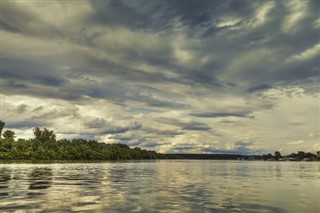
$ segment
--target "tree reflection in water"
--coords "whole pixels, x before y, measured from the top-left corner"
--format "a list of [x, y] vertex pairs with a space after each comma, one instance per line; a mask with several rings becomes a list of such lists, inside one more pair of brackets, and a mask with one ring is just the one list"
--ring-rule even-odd
[[7, 168], [0, 168], [0, 200], [3, 197], [5, 197], [9, 195], [8, 190], [9, 186], [9, 182], [11, 179], [11, 170]]
[[30, 174], [30, 182], [31, 182], [28, 189], [31, 190], [39, 190], [46, 189], [52, 186], [52, 179], [53, 173], [51, 168], [45, 167], [41, 167], [37, 168], [34, 168]]

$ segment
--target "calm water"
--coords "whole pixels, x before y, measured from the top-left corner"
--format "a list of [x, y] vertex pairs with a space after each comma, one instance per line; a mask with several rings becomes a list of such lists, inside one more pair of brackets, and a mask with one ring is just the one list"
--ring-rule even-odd
[[298, 212], [313, 213], [320, 212], [320, 162], [279, 162], [215, 161], [193, 160], [173, 161], [165, 160], [163, 161], [154, 161], [107, 163], [43, 164], [0, 164], [0, 212], [255, 212]]

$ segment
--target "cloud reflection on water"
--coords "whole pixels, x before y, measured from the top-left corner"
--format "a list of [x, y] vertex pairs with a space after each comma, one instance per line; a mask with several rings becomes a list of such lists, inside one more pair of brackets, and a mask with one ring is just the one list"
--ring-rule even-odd
[[3, 164], [0, 169], [1, 195], [0, 210], [5, 211], [27, 211], [39, 212], [43, 211], [54, 212], [173, 212], [296, 212], [317, 212], [320, 208], [318, 201], [319, 193], [314, 187], [318, 186], [319, 174], [319, 164], [311, 162], [252, 162], [230, 161], [180, 161], [154, 161], [107, 163], [57, 164], [38, 165], [34, 164]]

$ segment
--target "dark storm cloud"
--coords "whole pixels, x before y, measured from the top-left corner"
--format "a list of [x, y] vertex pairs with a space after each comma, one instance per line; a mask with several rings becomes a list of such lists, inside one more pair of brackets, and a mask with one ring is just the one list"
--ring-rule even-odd
[[75, 101], [81, 99], [83, 94], [79, 94], [75, 93], [71, 90], [67, 90], [60, 88], [46, 87], [45, 85], [41, 86], [30, 84], [30, 82], [23, 80], [7, 81], [3, 80], [3, 90], [5, 94], [10, 95], [18, 95], [16, 94], [29, 96], [31, 94], [33, 97], [44, 98], [60, 99], [64, 100]]
[[[3, 65], [4, 69], [3, 74], [3, 80], [10, 79], [10, 81], [4, 81], [4, 87], [7, 88], [6, 92], [14, 91], [24, 94], [32, 94], [37, 96], [59, 98], [69, 100], [75, 100], [80, 99], [85, 95], [94, 98], [101, 98], [123, 102], [126, 100], [131, 100], [146, 103], [148, 106], [164, 108], [185, 108], [189, 106], [185, 104], [173, 101], [169, 101], [153, 97], [149, 95], [143, 95], [138, 88], [127, 83], [130, 79], [134, 81], [141, 81], [140, 77], [146, 79], [146, 76], [142, 73], [138, 74], [129, 74], [138, 72], [128, 70], [127, 72], [118, 72], [114, 71], [113, 76], [117, 76], [122, 80], [117, 80], [112, 82], [98, 83], [87, 80], [80, 75], [66, 76], [56, 76], [55, 71], [58, 68], [46, 66], [46, 69], [43, 61], [31, 63], [19, 62], [7, 59]], [[150, 82], [161, 82], [166, 80], [155, 75], [154, 75], [148, 77]], [[76, 80], [82, 85], [75, 85], [69, 84], [69, 79]], [[38, 89], [38, 85], [49, 87], [49, 86], [56, 87], [56, 91], [49, 88]], [[41, 71], [51, 69], [53, 70], [48, 73]], [[27, 70], [30, 75], [25, 75]]]
[[47, 22], [40, 16], [17, 4], [13, 1], [2, 1], [1, 4], [1, 12], [2, 14], [0, 23], [3, 30], [11, 31], [12, 32], [16, 32], [28, 35], [37, 36], [53, 37], [62, 35], [62, 32], [55, 27], [54, 24]]
[[85, 127], [90, 129], [101, 128], [105, 127], [107, 124], [106, 120], [105, 120], [101, 118], [95, 118], [88, 120], [83, 123], [83, 124]]
[[135, 122], [128, 123], [124, 124], [120, 124], [117, 122], [104, 120], [103, 118], [93, 117], [83, 117], [79, 114], [76, 121], [80, 122], [81, 127], [78, 128], [83, 128], [81, 132], [79, 132], [75, 129], [63, 130], [57, 131], [58, 134], [69, 135], [73, 137], [78, 134], [82, 138], [84, 138], [92, 140], [96, 140], [102, 136], [108, 135], [108, 138], [116, 142], [120, 143], [124, 143], [130, 145], [138, 140], [140, 141], [144, 141], [144, 137], [137, 137], [136, 135], [130, 136], [124, 135], [133, 131], [138, 130], [142, 128], [142, 124]]
[[187, 29], [189, 35], [194, 36], [208, 34], [208, 31], [214, 28], [216, 22], [220, 19], [221, 15], [231, 14], [232, 15], [236, 14], [241, 15], [252, 15], [254, 8], [245, 1], [240, 2], [236, 1], [183, 1], [179, 0], [155, 1], [126, 1], [113, 0], [109, 1], [92, 1], [92, 5], [96, 12], [95, 18], [102, 24], [109, 25], [118, 25], [128, 27], [134, 29], [140, 29], [148, 31], [162, 32], [167, 31], [178, 31], [182, 30], [174, 23], [178, 20], [182, 24], [184, 29]]
[[192, 123], [187, 123], [182, 126], [182, 129], [187, 130], [192, 130], [207, 131], [212, 129], [212, 128], [203, 123], [197, 122], [190, 122]]
[[[230, 13], [234, 13], [236, 7], [239, 12], [241, 7], [248, 7], [248, 5], [240, 4], [234, 7], [234, 2], [230, 1], [222, 3], [221, 1], [213, 1], [213, 4], [206, 1], [202, 1], [195, 3], [189, 1], [145, 2], [108, 1], [109, 2], [93, 1], [91, 5], [96, 9], [97, 19], [108, 26], [110, 25], [122, 25], [129, 28], [135, 28], [131, 30], [152, 30], [156, 32], [162, 31], [158, 27], [163, 27], [165, 23], [169, 23], [166, 32], [174, 33], [177, 28], [173, 22], [175, 18], [186, 26], [183, 28], [190, 31], [200, 31], [195, 29], [198, 26], [205, 27], [209, 24], [210, 26], [216, 24], [212, 20], [214, 15], [218, 16], [223, 11], [231, 10]], [[192, 84], [197, 83], [203, 86], [220, 86], [221, 84], [214, 75], [213, 71], [216, 67], [211, 66], [204, 70], [196, 70], [185, 67], [180, 67], [175, 64], [175, 59], [172, 58], [172, 49], [168, 48], [163, 54], [160, 52], [153, 54], [144, 53], [140, 50], [128, 48], [125, 53], [128, 60], [137, 61], [143, 60], [143, 61], [153, 65], [173, 70], [179, 77], [175, 78], [168, 78], [159, 73], [151, 73], [140, 72], [142, 76], [131, 76], [138, 74], [137, 70], [129, 72], [126, 71], [122, 77], [128, 76], [128, 79], [147, 80], [150, 82], [155, 81], [165, 81], [186, 84]], [[115, 71], [120, 74], [123, 69]], [[219, 14], [214, 12], [219, 10]], [[120, 13], [122, 17], [118, 17]]]
[[27, 11], [23, 10], [24, 9], [13, 4], [8, 1], [4, 1], [1, 5], [2, 9], [2, 17], [3, 17], [0, 22], [3, 29], [6, 30], [15, 32], [19, 32], [23, 33], [25, 28], [27, 28], [27, 25], [22, 23], [26, 23], [39, 20], [39, 17], [37, 17], [33, 14]]
[[45, 108], [42, 106], [40, 106], [32, 110], [32, 113], [43, 110]]
[[177, 135], [181, 135], [185, 133], [181, 131], [171, 130], [162, 130], [154, 128], [148, 127], [144, 127], [141, 129], [149, 133], [155, 134], [161, 136], [166, 136], [173, 137]]
[[3, 82], [3, 86], [4, 86], [11, 89], [11, 90], [16, 89], [24, 89], [28, 88], [27, 84], [25, 84], [21, 82], [18, 82], [10, 80], [9, 81]]
[[21, 31], [13, 26], [11, 26], [11, 25], [6, 23], [2, 21], [0, 21], [1, 26], [3, 30], [14, 32], [21, 32]]
[[[282, 35], [278, 19], [283, 17], [284, 5], [280, 2], [275, 3], [280, 7], [271, 11], [274, 16], [270, 17], [270, 22], [264, 27], [244, 31], [242, 28], [252, 19], [255, 12], [263, 2], [244, 1], [240, 2], [234, 1], [176, 1], [146, 2], [108, 1], [104, 2], [98, 1], [92, 1], [92, 6], [95, 11], [95, 15], [87, 18], [94, 24], [98, 19], [105, 26], [117, 26], [121, 25], [136, 30], [146, 30], [150, 29], [154, 32], [158, 32], [165, 26], [165, 32], [172, 33], [178, 28], [174, 24], [175, 18], [184, 25], [183, 29], [189, 31], [206, 32], [213, 28], [219, 29], [218, 24], [226, 16], [230, 15], [237, 16], [241, 20], [232, 25], [239, 26], [240, 30], [235, 30], [230, 29], [233, 33], [242, 35], [236, 37], [235, 42], [229, 40], [228, 36], [218, 35], [202, 41], [199, 34], [199, 41], [197, 46], [190, 46], [191, 50], [201, 50], [201, 56], [210, 55], [218, 49], [228, 58], [233, 59], [241, 53], [239, 47], [251, 44], [250, 49], [261, 47], [286, 47], [291, 44], [295, 44], [295, 51], [281, 51], [285, 54], [298, 53], [305, 50], [318, 42], [318, 31], [312, 29], [310, 22], [306, 26], [300, 25], [295, 34], [291, 35]], [[217, 80], [216, 73], [218, 69], [223, 70], [227, 67], [221, 63], [217, 68], [217, 63], [208, 62], [202, 65], [199, 70], [177, 65], [172, 57], [172, 47], [164, 48], [161, 53], [153, 54], [137, 49], [132, 46], [123, 46], [121, 52], [126, 53], [126, 59], [130, 61], [139, 61], [170, 70], [177, 74], [177, 77], [168, 77], [161, 73], [148, 73], [92, 57], [86, 57], [88, 68], [73, 70], [77, 73], [86, 73], [89, 68], [93, 74], [100, 76], [110, 74], [125, 81], [149, 83], [154, 82], [180, 83], [187, 85], [197, 84], [203, 87], [221, 86], [225, 83]], [[35, 84], [60, 87], [60, 90], [68, 90], [73, 94], [69, 96], [63, 95], [67, 99], [78, 99], [83, 93], [77, 95], [77, 91], [72, 91], [71, 87], [64, 87], [68, 80], [67, 76], [57, 75], [59, 68], [54, 66], [50, 60], [26, 61], [20, 61], [16, 59], [4, 58], [4, 68], [3, 77], [9, 79], [24, 79]], [[243, 77], [249, 77], [245, 80], [254, 82], [261, 78], [270, 83], [276, 80], [293, 80], [316, 76], [318, 70], [309, 67], [317, 67], [316, 59], [310, 62], [284, 66], [275, 66], [271, 69], [266, 59], [266, 63], [262, 63], [245, 70]], [[5, 15], [5, 24], [21, 29], [21, 33], [28, 31], [40, 29], [45, 31], [46, 28], [54, 29], [50, 24], [43, 28], [43, 24], [36, 24], [42, 19], [30, 11], [25, 11], [16, 5], [7, 3], [4, 7]], [[172, 101], [148, 100], [144, 97], [126, 97], [148, 102], [148, 106], [165, 107], [181, 107], [181, 103], [172, 103]], [[84, 92], [89, 96], [95, 98], [110, 98], [106, 92], [96, 85], [92, 85]], [[87, 40], [86, 44], [95, 48], [100, 48], [92, 43], [97, 37], [104, 37], [104, 32], [94, 32]], [[304, 21], [316, 18], [314, 9], [310, 2], [308, 9], [310, 13]], [[110, 95], [114, 98], [123, 96], [127, 92], [119, 93], [108, 89]], [[75, 26], [89, 32], [82, 34], [76, 35], [84, 38], [90, 31], [89, 27]], [[39, 28], [34, 29], [24, 24], [26, 20]], [[256, 75], [257, 69], [265, 71]], [[256, 85], [250, 85], [249, 93]], [[12, 14], [21, 14], [22, 19]], [[58, 96], [64, 93], [51, 94]], [[116, 45], [113, 49], [120, 50]], [[224, 42], [219, 42], [224, 37]], [[24, 31], [22, 27], [29, 29]], [[164, 26], [164, 22], [169, 23]]]
[[[318, 54], [316, 54], [312, 57], [304, 60], [300, 59], [296, 59], [296, 61], [292, 61], [291, 63], [286, 64], [278, 70], [277, 69], [277, 73], [274, 73], [274, 75], [279, 81], [281, 80], [291, 82], [296, 81], [301, 79], [304, 80], [308, 80], [308, 78], [319, 78], [320, 67], [319, 66], [320, 46], [320, 44], [315, 43], [317, 44], [317, 45], [309, 47], [309, 49], [315, 48], [317, 47]], [[306, 54], [308, 54], [304, 51], [308, 51], [306, 48], [303, 52]]]
[[45, 121], [34, 120], [32, 121], [24, 121], [10, 122], [12, 121], [6, 122], [5, 128], [12, 129], [25, 129], [38, 127], [47, 126], [49, 123]]
[[111, 25], [121, 25], [138, 27], [140, 25], [145, 26], [148, 21], [149, 16], [148, 15], [138, 11], [138, 8], [132, 7], [132, 5], [125, 4], [125, 1], [112, 0], [108, 1], [99, 1], [93, 0], [92, 2], [91, 0], [92, 6], [96, 12], [96, 19], [100, 21], [102, 24]]
[[[93, 58], [88, 61], [90, 67], [95, 67], [96, 73], [99, 75], [111, 74], [120, 78], [126, 81], [132, 81], [147, 84], [145, 83], [161, 82], [170, 84], [173, 83], [178, 83], [184, 85], [200, 85], [206, 87], [221, 87], [222, 83], [215, 77], [213, 72], [206, 70], [202, 70], [194, 69], [176, 64], [176, 60], [172, 54], [173, 50], [171, 46], [149, 53], [149, 50], [139, 50], [137, 46], [133, 45], [126, 46], [122, 53], [125, 54], [125, 60], [139, 62], [155, 66], [164, 71], [169, 70], [175, 74], [175, 77], [169, 77], [161, 72], [147, 72], [120, 64], [115, 64], [105, 60], [98, 60]], [[215, 65], [211, 65], [208, 69], [212, 69]], [[108, 47], [102, 49], [103, 51], [107, 51]], [[142, 41], [136, 41], [139, 43]]]
[[170, 151], [169, 149], [168, 153], [180, 153], [189, 152], [191, 150], [195, 149], [195, 145], [191, 144], [179, 144], [179, 146], [174, 146]]
[[156, 142], [149, 142], [141, 144], [143, 147], [149, 148], [153, 148], [163, 145], [162, 143]]
[[[248, 59], [247, 63], [240, 64], [234, 68], [239, 70], [237, 75], [233, 76], [238, 78], [238, 80], [245, 81], [252, 87], [256, 86], [257, 82], [264, 82], [268, 84], [281, 81], [288, 83], [298, 79], [305, 79], [309, 77], [315, 77], [317, 70], [313, 69], [316, 62], [300, 62], [294, 65], [284, 65], [283, 62], [291, 55], [303, 52], [307, 49], [312, 47], [318, 43], [318, 30], [312, 25], [316, 19], [316, 13], [311, 10], [309, 4], [306, 9], [312, 12], [291, 30], [297, 31], [294, 33], [282, 33], [285, 24], [281, 24], [284, 19], [288, 19], [283, 14], [291, 13], [283, 6], [289, 2], [275, 2], [276, 5], [270, 10], [267, 22], [263, 26], [254, 28], [247, 28], [258, 20], [251, 16], [242, 17], [242, 27], [240, 24], [238, 29], [234, 29], [206, 40], [206, 46], [203, 46], [203, 52], [209, 53], [213, 49], [217, 49], [226, 54], [229, 61], [233, 61], [250, 51], [256, 51], [256, 55], [252, 54]], [[275, 50], [277, 57], [261, 52], [266, 56], [259, 58], [259, 51], [263, 49]], [[221, 67], [222, 71], [225, 67], [226, 64]], [[309, 2], [304, 2], [308, 4]]]
[[120, 141], [120, 144], [122, 142], [127, 143], [125, 142], [130, 141], [134, 139], [133, 137], [123, 136], [119, 134], [118, 135], [114, 135], [110, 137], [110, 139], [114, 139], [115, 140]]
[[175, 13], [173, 14], [188, 28], [189, 36], [198, 36], [203, 37], [214, 36], [217, 32], [229, 27], [219, 27], [215, 25], [220, 21], [222, 16], [229, 15], [237, 15], [241, 17], [245, 15], [252, 15], [254, 8], [249, 4], [244, 1], [240, 2], [241, 1], [172, 1], [170, 6], [174, 8]]
[[28, 106], [25, 104], [21, 104], [17, 106], [16, 111], [19, 115], [20, 114], [26, 112]]
[[162, 107], [178, 108], [184, 108], [188, 105], [177, 103], [161, 100], [151, 99], [148, 103], [149, 106]]
[[212, 129], [213, 128], [209, 127], [206, 123], [196, 122], [197, 121], [188, 122], [184, 122], [180, 120], [173, 118], [161, 118], [157, 121], [163, 123], [168, 124], [179, 127], [184, 130], [191, 130], [208, 131]]
[[65, 82], [66, 84], [66, 80], [62, 78], [57, 77], [45, 76], [37, 76], [39, 77], [34, 77], [38, 80], [35, 82], [38, 82], [43, 85], [52, 86], [56, 86], [54, 87], [62, 86]]
[[211, 87], [220, 87], [221, 85], [221, 83], [213, 76], [215, 75], [209, 72], [193, 70], [194, 71], [190, 71], [192, 72], [187, 73], [185, 77], [190, 80], [190, 84], [194, 83], [198, 83], [202, 85], [202, 86]]
[[124, 133], [130, 130], [130, 128], [126, 127], [112, 127], [114, 128], [110, 128], [104, 131], [98, 133], [102, 135], [107, 134], [115, 134]]
[[[74, 91], [80, 95], [86, 94], [91, 97], [96, 98], [101, 98], [115, 101], [116, 102], [124, 103], [127, 101], [132, 101], [139, 102], [143, 103], [147, 105], [146, 107], [153, 107], [155, 108], [150, 110], [155, 110], [158, 108], [179, 108], [179, 109], [188, 107], [188, 105], [184, 103], [180, 103], [174, 100], [170, 101], [164, 97], [156, 97], [153, 95], [159, 93], [159, 91], [157, 92], [146, 93], [139, 89], [137, 86], [128, 84], [126, 81], [117, 81], [113, 82], [106, 82], [106, 84], [96, 85], [90, 85], [81, 89], [81, 91]], [[72, 88], [69, 89], [72, 90]]]
[[248, 89], [247, 92], [251, 92], [262, 91], [267, 90], [272, 88], [272, 86], [266, 84], [262, 84], [262, 85], [255, 86]]
[[184, 132], [177, 130], [164, 129], [164, 130], [153, 128], [146, 126], [142, 126], [141, 128], [137, 129], [137, 131], [130, 132], [132, 129], [130, 131], [124, 132], [112, 133], [112, 135], [108, 138], [117, 142], [126, 144], [130, 146], [137, 146], [147, 148], [154, 148], [159, 147], [162, 145], [169, 144], [170, 142], [166, 141], [170, 138], [174, 138], [175, 136], [184, 134]]
[[[29, 61], [22, 60], [10, 58], [3, 58], [2, 69], [3, 69], [2, 74], [2, 78], [5, 80], [27, 82], [32, 85], [37, 85], [52, 86], [54, 87], [61, 86], [69, 81], [67, 79], [60, 76], [57, 76], [56, 71], [54, 66], [47, 64], [50, 61], [43, 61], [39, 60]], [[27, 85], [23, 83], [19, 85]], [[28, 89], [29, 88], [23, 88]]]
[[108, 134], [118, 134], [140, 129], [142, 126], [142, 124], [137, 122], [133, 122], [127, 125], [120, 125], [115, 122], [109, 122], [102, 118], [82, 118], [82, 120], [86, 120], [83, 122], [83, 126], [86, 128], [90, 129], [94, 129], [97, 133], [101, 135]]

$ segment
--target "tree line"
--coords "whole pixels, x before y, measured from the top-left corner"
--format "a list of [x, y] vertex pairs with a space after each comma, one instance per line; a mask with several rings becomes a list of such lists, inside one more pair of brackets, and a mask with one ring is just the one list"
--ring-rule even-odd
[[308, 152], [307, 153], [303, 151], [298, 151], [298, 153], [292, 153], [288, 155], [280, 155], [282, 154], [278, 151], [276, 151], [273, 156], [271, 153], [267, 154], [265, 154], [262, 156], [264, 160], [271, 161], [304, 161], [302, 160], [309, 161], [320, 161], [320, 157], [319, 157], [315, 154]]
[[306, 160], [320, 160], [320, 158], [310, 152], [306, 153], [302, 151], [285, 156], [281, 155], [277, 150], [274, 155], [270, 154], [249, 156], [245, 155], [225, 154], [163, 154], [148, 150], [145, 150], [138, 147], [131, 148], [127, 145], [118, 143], [112, 144], [102, 143], [95, 140], [75, 139], [68, 140], [66, 139], [57, 140], [54, 131], [37, 127], [33, 129], [34, 138], [28, 139], [17, 139], [14, 131], [10, 130], [6, 130], [2, 133], [5, 123], [5, 122], [0, 121], [0, 160], [124, 160], [157, 159], [205, 159], [228, 160], [245, 159], [268, 160], [274, 160], [278, 161], [289, 160], [297, 161]]
[[162, 155], [154, 151], [146, 150], [139, 148], [140, 147], [131, 148], [127, 145], [118, 143], [112, 144], [101, 143], [95, 140], [76, 139], [68, 140], [66, 139], [56, 140], [56, 136], [54, 132], [45, 128], [43, 129], [37, 127], [33, 129], [34, 138], [28, 139], [16, 139], [16, 136], [14, 132], [10, 130], [2, 131], [5, 125], [6, 124], [0, 120], [0, 136], [2, 132], [2, 137], [0, 139], [0, 160], [118, 160], [151, 159], [157, 159], [162, 158]]

